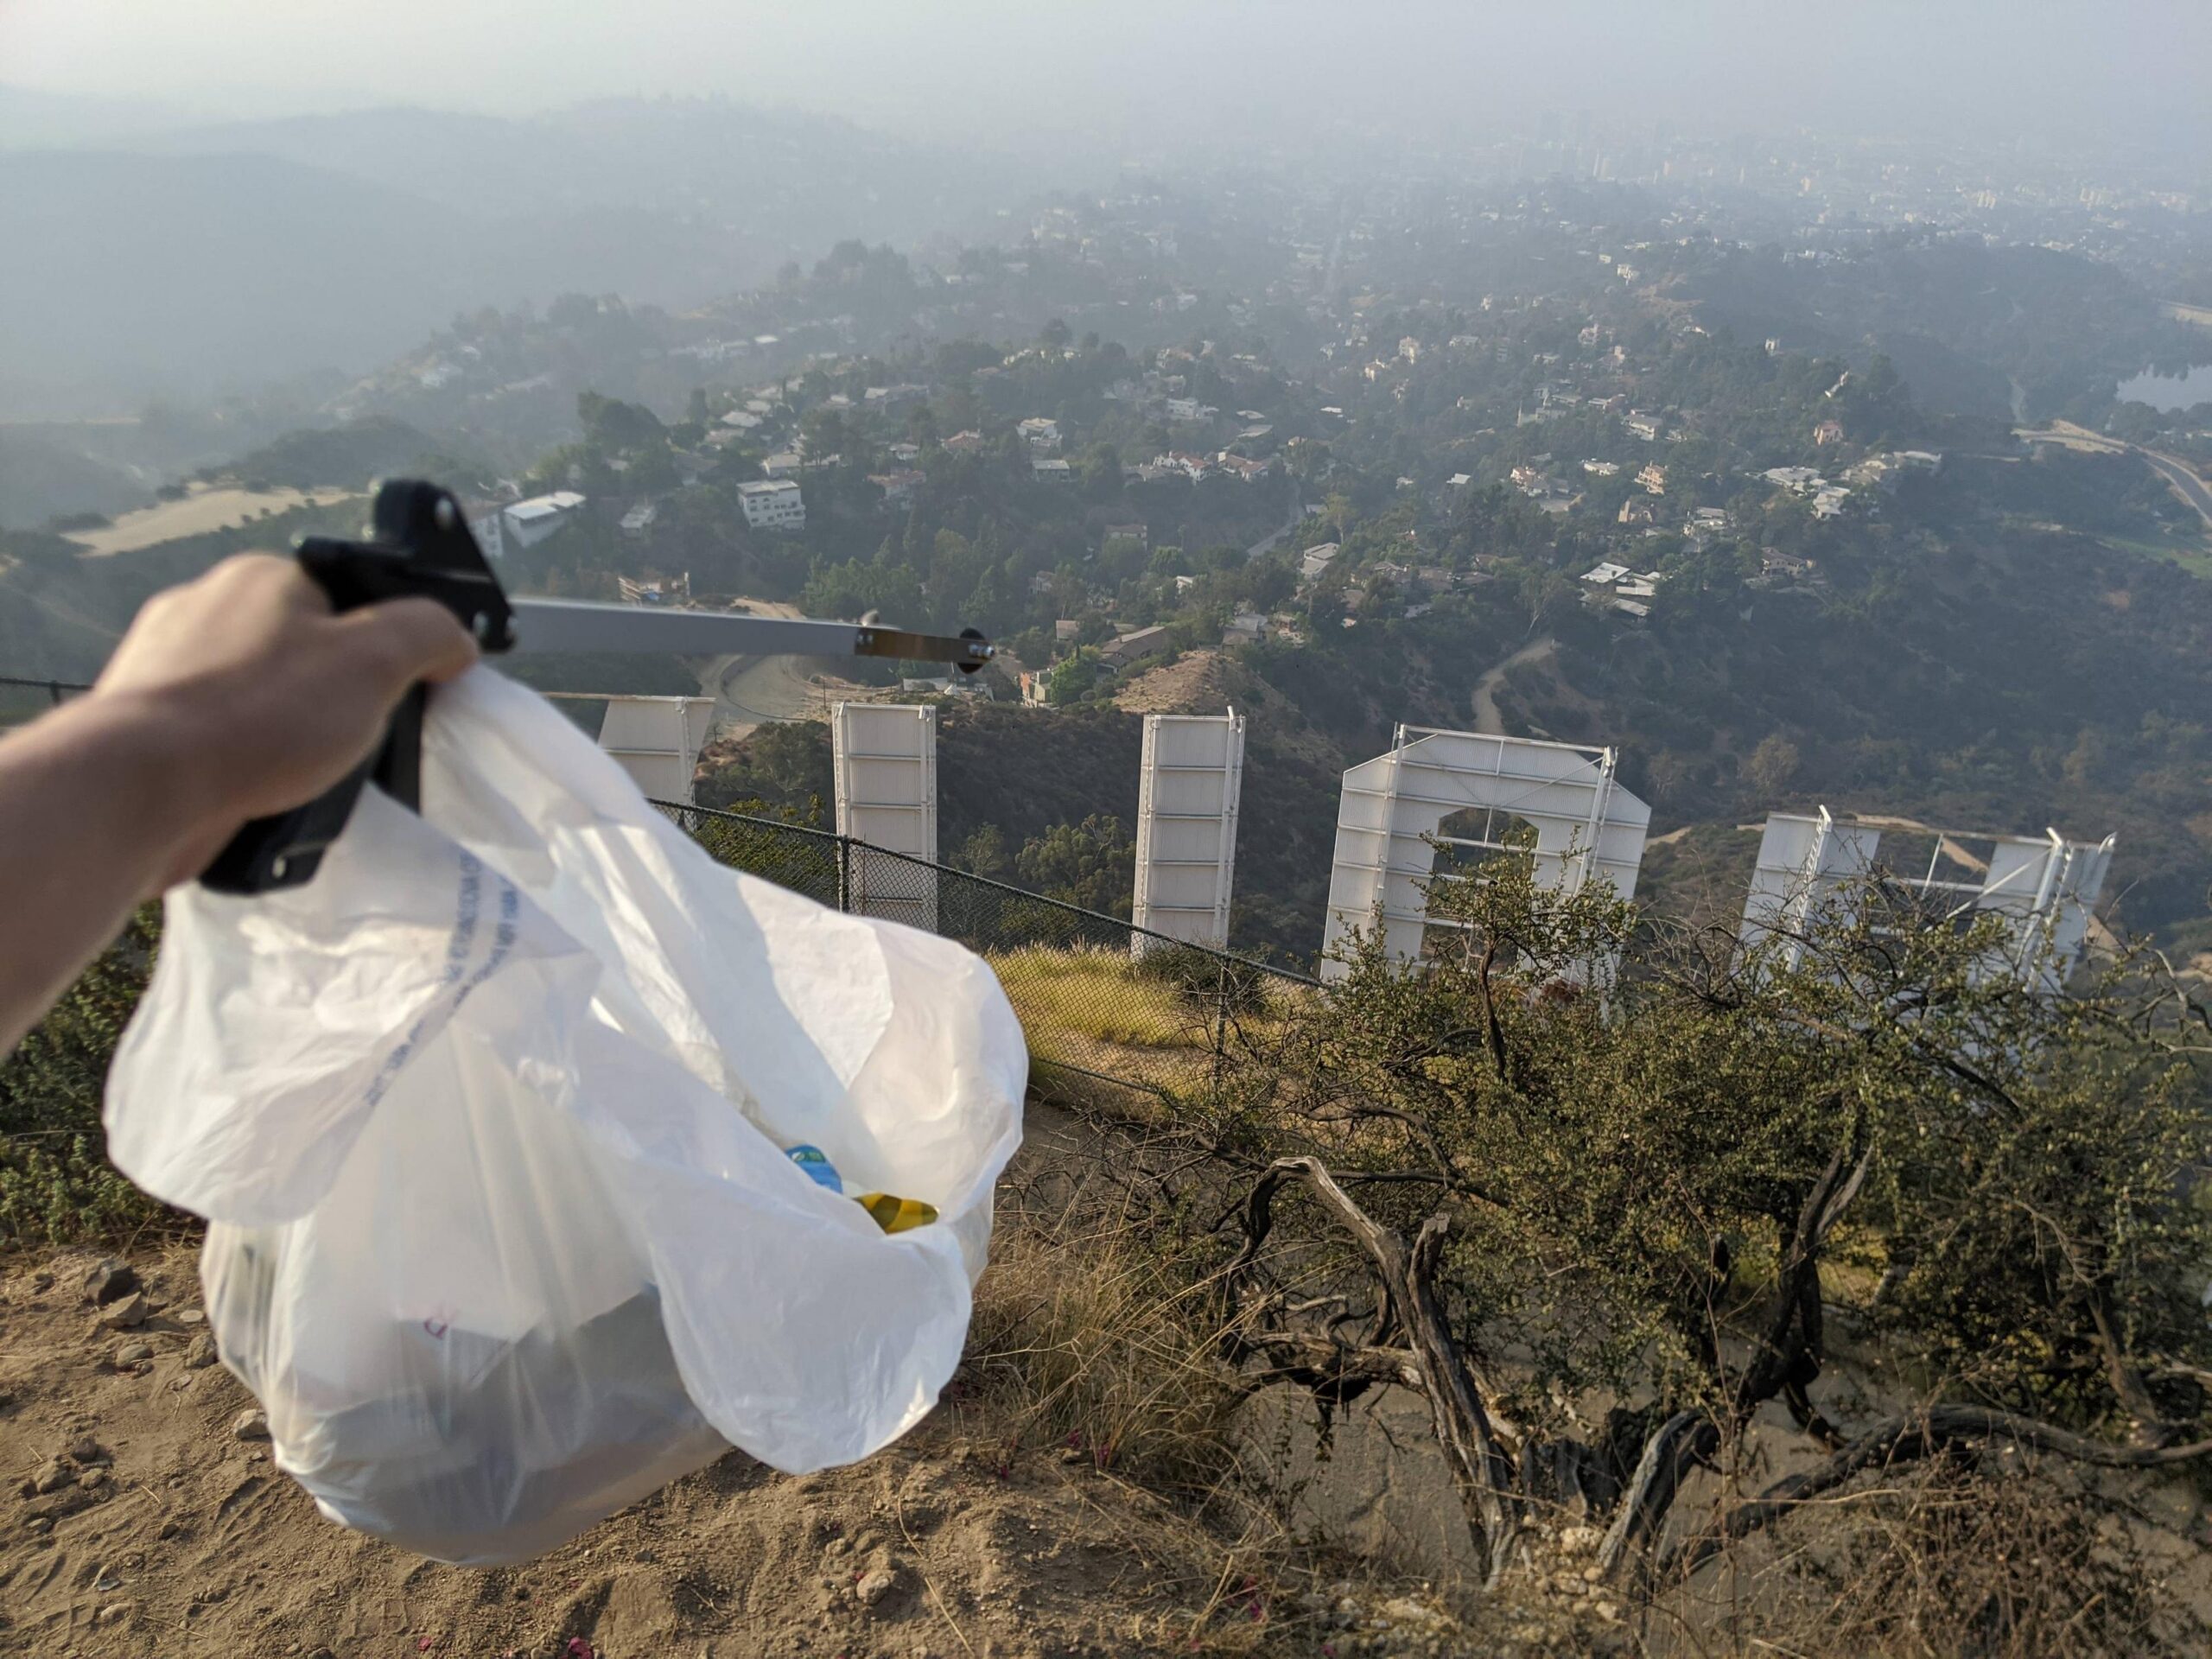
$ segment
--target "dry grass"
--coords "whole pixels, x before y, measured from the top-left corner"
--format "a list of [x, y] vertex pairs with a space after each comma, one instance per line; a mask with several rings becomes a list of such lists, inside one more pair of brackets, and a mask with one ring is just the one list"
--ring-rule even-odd
[[1908, 1468], [1814, 1506], [1782, 1535], [1739, 1548], [1691, 1586], [1662, 1600], [1646, 1632], [1652, 1652], [1742, 1651], [1895, 1659], [1967, 1653], [1991, 1659], [2203, 1653], [2211, 1633], [2186, 1604], [2177, 1569], [2191, 1545], [2107, 1508], [2071, 1471], [2030, 1470], [2016, 1453], [1989, 1454], [1977, 1465], [1957, 1459]]
[[1001, 1239], [990, 1272], [979, 1287], [966, 1365], [975, 1385], [1018, 1446], [1060, 1446], [1089, 1461], [1160, 1488], [1202, 1494], [1215, 1491], [1231, 1471], [1230, 1418], [1241, 1395], [1220, 1357], [1216, 1281], [1195, 1249], [1161, 1244], [1129, 1221], [1070, 1217], [1052, 1226], [1022, 1226]]
[[992, 957], [992, 964], [1029, 1033], [1033, 1047], [1050, 1047], [1065, 1037], [1117, 1046], [1166, 1050], [1205, 1050], [1211, 1045], [1207, 1021], [1199, 1009], [1166, 983], [1139, 978], [1127, 952], [1103, 947], [1031, 947]]
[[1027, 1208], [1018, 1198], [999, 1230], [991, 1268], [979, 1285], [965, 1363], [951, 1395], [963, 1419], [996, 1439], [1003, 1471], [1024, 1454], [1046, 1453], [1109, 1480], [1147, 1508], [1145, 1551], [1179, 1609], [1146, 1631], [1147, 1645], [1225, 1656], [1314, 1652], [1300, 1598], [1317, 1580], [1318, 1553], [1294, 1542], [1273, 1505], [1241, 1478], [1236, 1414], [1243, 1395], [1220, 1355], [1215, 1264], [1205, 1249], [1133, 1218], [1091, 1171], [1066, 1198]]
[[167, 541], [232, 528], [304, 505], [326, 505], [349, 499], [353, 492], [321, 487], [305, 492], [289, 487], [256, 493], [236, 487], [197, 488], [182, 499], [123, 514], [104, 527], [73, 533], [68, 537], [94, 556], [131, 552]]

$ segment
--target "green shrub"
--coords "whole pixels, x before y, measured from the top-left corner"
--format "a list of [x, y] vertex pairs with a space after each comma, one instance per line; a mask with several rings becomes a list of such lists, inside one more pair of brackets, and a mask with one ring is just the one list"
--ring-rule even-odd
[[0, 1248], [106, 1238], [182, 1219], [137, 1191], [107, 1160], [100, 1116], [105, 1079], [117, 1043], [146, 984], [158, 943], [159, 912], [150, 906], [136, 915], [122, 937], [100, 955], [42, 1022], [0, 1062]]

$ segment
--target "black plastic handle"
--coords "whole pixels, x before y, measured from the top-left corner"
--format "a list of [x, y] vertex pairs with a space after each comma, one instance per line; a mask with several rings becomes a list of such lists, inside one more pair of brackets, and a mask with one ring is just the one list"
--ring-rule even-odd
[[[302, 537], [295, 552], [300, 563], [340, 612], [397, 597], [425, 595], [448, 606], [487, 652], [505, 652], [513, 645], [512, 614], [503, 591], [470, 532], [459, 502], [447, 491], [422, 480], [393, 480], [378, 486], [368, 540], [354, 542], [323, 537]], [[364, 785], [372, 781], [411, 810], [420, 808], [420, 737], [429, 686], [417, 684], [397, 705], [378, 751], [325, 794], [289, 811], [251, 821], [242, 828], [199, 879], [213, 891], [245, 895], [304, 885], [314, 878], [324, 852], [346, 825]]]

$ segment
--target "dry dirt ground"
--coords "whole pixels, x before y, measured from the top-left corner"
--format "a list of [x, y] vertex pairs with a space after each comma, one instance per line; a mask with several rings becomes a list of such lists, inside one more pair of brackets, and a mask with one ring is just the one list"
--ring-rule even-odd
[[[193, 1365], [197, 1287], [189, 1250], [135, 1258], [160, 1312], [130, 1332], [100, 1328], [80, 1282], [94, 1255], [64, 1252], [13, 1264], [0, 1306], [0, 1459], [10, 1481], [0, 1543], [0, 1652], [76, 1655], [406, 1655], [652, 1656], [1093, 1655], [1189, 1649], [1192, 1617], [1211, 1601], [1243, 1588], [1189, 1581], [1176, 1523], [1160, 1502], [1057, 1448], [1009, 1455], [951, 1404], [888, 1452], [849, 1470], [791, 1479], [734, 1452], [543, 1558], [516, 1568], [464, 1569], [429, 1562], [331, 1525], [270, 1461], [267, 1442], [237, 1439], [233, 1425], [252, 1400], [220, 1365]], [[1247, 1592], [1235, 1611], [1247, 1624], [1264, 1621], [1266, 1609]], [[151, 1357], [116, 1362], [142, 1344]]]
[[[964, 1366], [937, 1411], [903, 1441], [855, 1467], [793, 1478], [733, 1452], [537, 1560], [498, 1570], [449, 1567], [335, 1527], [270, 1460], [268, 1442], [236, 1433], [253, 1400], [214, 1358], [200, 1311], [194, 1251], [175, 1243], [118, 1253], [140, 1276], [149, 1313], [131, 1329], [109, 1328], [86, 1288], [97, 1251], [23, 1251], [0, 1261], [0, 1652], [54, 1659], [192, 1655], [275, 1659], [399, 1659], [425, 1654], [480, 1659], [974, 1659], [1147, 1653], [1351, 1656], [1483, 1651], [1417, 1583], [1377, 1576], [1325, 1548], [1292, 1545], [1248, 1503], [1205, 1522], [1082, 1451], [1010, 1426], [1017, 1421]], [[1033, 1106], [1029, 1141], [1002, 1193], [1002, 1231], [1028, 1206], [1067, 1214], [1077, 1203], [1098, 1145], [1065, 1115]], [[1033, 1296], [1038, 1281], [1018, 1272], [1000, 1292], [988, 1275], [978, 1301]]]

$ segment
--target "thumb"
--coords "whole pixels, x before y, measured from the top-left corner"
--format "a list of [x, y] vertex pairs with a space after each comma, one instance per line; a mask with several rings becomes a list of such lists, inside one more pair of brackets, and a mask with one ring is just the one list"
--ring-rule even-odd
[[351, 611], [334, 619], [334, 622], [395, 692], [418, 681], [442, 682], [455, 677], [479, 660], [477, 643], [449, 610], [429, 598], [411, 597], [385, 601]]

